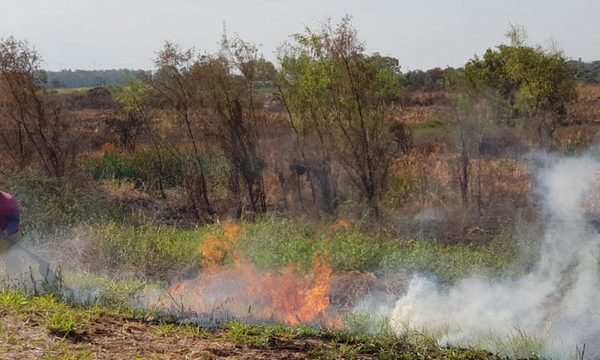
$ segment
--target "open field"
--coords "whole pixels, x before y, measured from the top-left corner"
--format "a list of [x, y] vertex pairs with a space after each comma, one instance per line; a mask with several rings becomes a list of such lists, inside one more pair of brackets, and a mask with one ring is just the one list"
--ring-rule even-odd
[[505, 40], [456, 68], [405, 71], [397, 58], [370, 52], [348, 16], [297, 32], [278, 48], [274, 62], [262, 56], [258, 46], [224, 32], [217, 51], [205, 52], [166, 40], [154, 54], [152, 70], [70, 70], [46, 72], [35, 45], [11, 36], [0, 38], [0, 188], [19, 201], [1, 213], [0, 266], [0, 358], [49, 359], [497, 359], [600, 359], [600, 128], [600, 63], [575, 61], [559, 50], [529, 43], [524, 28], [510, 24]]

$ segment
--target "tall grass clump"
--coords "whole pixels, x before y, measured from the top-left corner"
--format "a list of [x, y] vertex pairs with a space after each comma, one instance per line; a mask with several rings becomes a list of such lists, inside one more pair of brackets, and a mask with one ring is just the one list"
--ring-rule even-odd
[[279, 218], [272, 216], [266, 216], [255, 222], [242, 224], [244, 229], [239, 242], [240, 250], [254, 262], [259, 268], [272, 269], [280, 268], [288, 264], [293, 263], [309, 268], [311, 263], [313, 254], [321, 250], [319, 235], [307, 220], [301, 219], [294, 220]]
[[256, 264], [260, 267], [268, 269], [279, 268], [288, 264], [296, 264], [305, 268], [310, 268], [314, 254], [328, 255], [334, 270], [376, 270], [383, 250], [377, 239], [355, 229], [341, 230], [330, 230], [323, 224], [302, 219], [286, 219], [269, 216], [252, 223], [243, 224], [245, 230], [240, 241], [240, 249]]
[[515, 255], [515, 250], [510, 238], [499, 237], [491, 243], [477, 246], [467, 245], [447, 245], [438, 243], [434, 240], [420, 241], [409, 238], [400, 238], [383, 234], [371, 234], [356, 228], [333, 230], [324, 225], [303, 219], [283, 219], [271, 216], [262, 218], [255, 222], [242, 224], [244, 229], [239, 244], [240, 249], [258, 266], [266, 269], [279, 268], [291, 262], [309, 269], [314, 253], [328, 254], [332, 265], [335, 271], [373, 271], [382, 270], [393, 273], [419, 273], [432, 275], [448, 282], [480, 272], [500, 277], [509, 267]]
[[74, 178], [55, 178], [43, 176], [28, 171], [24, 171], [0, 178], [0, 189], [14, 195], [19, 201], [22, 212], [22, 223], [21, 228], [23, 233], [37, 233], [46, 234], [69, 230], [85, 222], [100, 222], [119, 219], [123, 219], [127, 214], [127, 210], [124, 206], [110, 202], [106, 197], [84, 179]]
[[69, 303], [90, 306], [105, 306], [117, 309], [126, 309], [143, 307], [146, 297], [150, 294], [159, 293], [161, 288], [158, 283], [152, 282], [146, 279], [134, 278], [121, 278], [104, 274], [98, 274], [85, 271], [68, 271], [63, 273], [63, 281], [67, 285], [63, 291], [61, 299]]
[[204, 230], [186, 229], [148, 224], [140, 226], [134, 226], [122, 225], [115, 222], [108, 222], [97, 230], [99, 238], [96, 243], [96, 251], [101, 257], [105, 267], [110, 269], [123, 268], [131, 268], [151, 277], [163, 279], [178, 275], [191, 268], [198, 268], [201, 258], [197, 250], [198, 245], [201, 241]]
[[[151, 185], [154, 183], [159, 167], [159, 158], [156, 152], [145, 150], [139, 150], [133, 153], [129, 153], [109, 152], [99, 157], [94, 157], [90, 156], [84, 159], [83, 163], [85, 168], [89, 171], [95, 180], [104, 180], [109, 179], [126, 180]], [[162, 179], [164, 187], [173, 187], [181, 185], [183, 181], [182, 164], [180, 158], [171, 153], [165, 152], [161, 157], [163, 170]]]
[[449, 283], [474, 274], [485, 274], [491, 276], [501, 276], [507, 271], [513, 262], [515, 249], [504, 244], [510, 240], [500, 236], [495, 242], [483, 245], [450, 245], [438, 243], [434, 240], [419, 241], [413, 240], [406, 244], [388, 247], [380, 263], [382, 269], [389, 272], [418, 273], [435, 277], [442, 282]]
[[[163, 187], [170, 188], [182, 186], [184, 182], [184, 171], [186, 158], [180, 154], [163, 150], [159, 161], [158, 152], [145, 149], [141, 149], [131, 153], [108, 152], [100, 156], [94, 155], [89, 155], [83, 158], [82, 164], [95, 180], [108, 180], [112, 179], [130, 181], [154, 189], [158, 187], [158, 177], [161, 177]], [[220, 156], [207, 156], [202, 160], [210, 188], [216, 191], [226, 184], [227, 168], [227, 162]], [[161, 161], [162, 163], [162, 172], [159, 172]]]

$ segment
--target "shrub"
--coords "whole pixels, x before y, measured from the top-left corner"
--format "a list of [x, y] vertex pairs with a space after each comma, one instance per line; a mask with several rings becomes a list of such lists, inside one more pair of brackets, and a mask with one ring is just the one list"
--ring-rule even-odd
[[[157, 152], [143, 149], [132, 153], [109, 152], [100, 157], [88, 156], [84, 158], [82, 164], [95, 180], [103, 180], [110, 179], [125, 180], [154, 189], [158, 189], [158, 178], [159, 160]], [[171, 188], [183, 185], [184, 181], [184, 163], [185, 159], [171, 152], [163, 151], [161, 155], [163, 168], [162, 180], [164, 188]], [[212, 191], [224, 191], [227, 183], [228, 165], [222, 156], [212, 155], [204, 158], [203, 163], [209, 187]]]
[[96, 222], [114, 219], [122, 219], [126, 213], [125, 208], [111, 203], [99, 193], [96, 188], [92, 188], [84, 179], [62, 179], [45, 177], [29, 172], [20, 172], [0, 179], [0, 189], [14, 195], [19, 201], [22, 212], [22, 233], [48, 233], [72, 229], [83, 222], [90, 221]]
[[[94, 179], [99, 180], [109, 179], [128, 180], [138, 183], [142, 183], [152, 187], [156, 186], [157, 169], [159, 168], [159, 159], [156, 152], [145, 150], [140, 150], [130, 154], [110, 152], [99, 158], [93, 157], [89, 157], [84, 160], [84, 167], [88, 169]], [[182, 164], [178, 156], [165, 152], [161, 154], [164, 172], [163, 177], [163, 185], [166, 187], [174, 187], [183, 184]]]

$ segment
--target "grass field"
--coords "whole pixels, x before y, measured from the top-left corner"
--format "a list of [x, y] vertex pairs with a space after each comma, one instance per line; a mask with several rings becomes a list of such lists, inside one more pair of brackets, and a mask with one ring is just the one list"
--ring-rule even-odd
[[38, 359], [216, 359], [226, 358], [247, 359], [477, 359], [501, 359], [493, 354], [478, 350], [440, 347], [424, 338], [419, 341], [392, 335], [364, 335], [346, 331], [304, 327], [289, 327], [278, 325], [264, 325], [250, 326], [240, 322], [231, 322], [217, 328], [204, 328], [189, 324], [183, 324], [164, 319], [151, 312], [137, 312], [118, 311], [103, 307], [73, 307], [58, 301], [51, 296], [26, 297], [16, 291], [2, 291], [0, 295], [0, 356], [5, 358]]
[[[400, 335], [391, 332], [386, 315], [374, 314], [358, 306], [362, 300], [374, 294], [384, 294], [388, 300], [398, 298], [412, 274], [419, 273], [436, 279], [441, 284], [449, 284], [474, 274], [501, 277], [513, 272], [518, 246], [509, 235], [497, 235], [490, 241], [473, 244], [444, 244], [434, 239], [404, 235], [373, 223], [343, 219], [333, 220], [271, 215], [235, 222], [220, 222], [212, 225], [166, 224], [153, 216], [153, 209], [122, 201], [112, 188], [81, 180], [63, 181], [23, 173], [1, 179], [0, 186], [18, 196], [25, 216], [20, 238], [22, 245], [44, 256], [61, 270], [61, 287], [26, 286], [28, 280], [6, 283], [0, 293], [0, 310], [4, 314], [0, 331], [0, 351], [8, 358], [20, 353], [25, 358], [69, 359], [112, 358], [118, 354], [126, 358], [229, 358], [420, 359], [494, 359], [498, 357], [484, 351], [440, 347], [437, 334], [408, 332]], [[298, 327], [289, 327], [266, 317], [247, 323], [228, 316], [215, 322], [215, 327], [203, 328], [188, 323], [192, 318], [183, 305], [178, 309], [175, 297], [166, 307], [156, 299], [170, 297], [174, 284], [194, 278], [209, 270], [209, 276], [238, 276], [239, 259], [252, 265], [253, 276], [263, 284], [267, 281], [294, 282], [302, 286], [325, 278], [324, 296], [327, 300], [328, 311], [336, 315], [335, 327], [327, 328], [317, 321]], [[495, 345], [503, 355], [522, 358], [536, 352], [535, 343], [526, 343], [516, 350], [513, 342], [505, 346]], [[326, 259], [327, 277], [321, 278], [314, 274], [315, 255]], [[247, 306], [245, 296], [234, 291], [236, 307]]]

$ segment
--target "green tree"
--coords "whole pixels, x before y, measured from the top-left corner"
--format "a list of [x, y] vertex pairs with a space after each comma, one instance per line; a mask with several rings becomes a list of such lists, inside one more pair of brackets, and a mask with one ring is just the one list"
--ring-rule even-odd
[[401, 67], [397, 58], [392, 57], [388, 56], [384, 56], [377, 52], [370, 56], [371, 59], [380, 70], [388, 70], [395, 74], [400, 75], [401, 73]]
[[121, 107], [126, 116], [126, 119], [112, 119], [112, 126], [120, 135], [122, 143], [127, 144], [127, 139], [133, 136], [133, 140], [128, 140], [134, 143], [129, 146], [130, 150], [135, 149], [135, 139], [143, 131], [148, 135], [151, 146], [156, 156], [157, 161], [153, 170], [152, 176], [155, 180], [161, 196], [166, 199], [165, 186], [165, 179], [167, 175], [165, 169], [165, 164], [164, 133], [160, 128], [160, 124], [154, 102], [155, 102], [153, 90], [149, 83], [136, 77], [128, 80], [124, 86], [112, 88], [112, 95], [114, 99]]
[[526, 45], [526, 35], [522, 27], [512, 26], [506, 34], [511, 42], [486, 51], [482, 58], [476, 57], [466, 63], [462, 72], [454, 78], [453, 82], [467, 99], [462, 99], [473, 102], [482, 97], [493, 99], [500, 119], [510, 126], [519, 124], [528, 128], [533, 124], [541, 137], [545, 130], [551, 139], [560, 120], [566, 115], [566, 104], [575, 98], [575, 78], [573, 69], [562, 52], [555, 49], [546, 50], [538, 46]]
[[149, 121], [149, 108], [152, 89], [148, 84], [138, 79], [130, 79], [125, 86], [117, 87], [111, 87], [111, 93], [112, 97], [121, 107], [125, 114], [125, 118], [119, 117], [112, 117], [107, 120], [107, 124], [118, 136], [120, 145], [125, 148], [131, 151], [135, 151], [137, 138], [139, 137]]
[[331, 156], [337, 160], [348, 177], [364, 197], [373, 213], [379, 215], [379, 201], [385, 192], [390, 165], [397, 149], [395, 133], [390, 120], [391, 110], [390, 101], [398, 93], [400, 80], [398, 72], [388, 66], [383, 66], [379, 58], [365, 55], [364, 44], [359, 40], [348, 16], [335, 26], [328, 23], [315, 32], [307, 29], [304, 34], [295, 35], [295, 44], [283, 48], [280, 57], [281, 67], [279, 83], [282, 97], [287, 108], [291, 125], [299, 136], [305, 157], [315, 142], [322, 148], [315, 153], [316, 160], [327, 161]]
[[260, 82], [267, 83], [274, 83], [277, 77], [277, 70], [272, 62], [268, 61], [262, 57], [259, 57], [255, 62], [255, 80]]
[[[482, 142], [489, 133], [505, 126], [516, 127], [532, 131], [537, 135], [539, 144], [552, 149], [554, 138], [554, 132], [560, 121], [566, 114], [566, 104], [575, 98], [575, 78], [571, 67], [562, 53], [554, 49], [546, 50], [538, 46], [527, 45], [527, 37], [523, 27], [511, 26], [506, 34], [511, 43], [487, 49], [482, 58], [475, 57], [467, 62], [462, 70], [448, 72], [446, 82], [460, 92], [456, 117], [459, 153], [457, 176], [463, 204], [467, 208], [469, 201], [472, 157], [477, 157]], [[481, 208], [481, 196], [478, 194], [478, 207]]]

